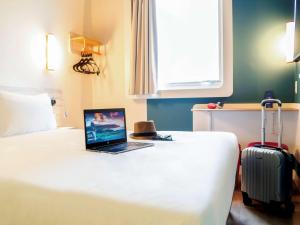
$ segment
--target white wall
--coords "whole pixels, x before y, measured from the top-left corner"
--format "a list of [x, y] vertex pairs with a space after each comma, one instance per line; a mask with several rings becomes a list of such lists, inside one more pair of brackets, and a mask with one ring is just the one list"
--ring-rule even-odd
[[[127, 95], [127, 89], [126, 80], [129, 75], [130, 43], [130, 0], [11, 0], [1, 2], [0, 15], [1, 42], [0, 47], [2, 56], [0, 63], [0, 86], [62, 89], [65, 107], [68, 117], [65, 125], [83, 127], [82, 108], [126, 107], [129, 128], [134, 120], [146, 120], [146, 100], [137, 101], [130, 99]], [[71, 31], [89, 36], [103, 41], [107, 47], [106, 56], [99, 59], [102, 63], [106, 62], [105, 74], [100, 77], [84, 75], [72, 71], [72, 66], [81, 58], [69, 52], [69, 35]], [[46, 72], [45, 67], [45, 33], [53, 33], [58, 40], [60, 52], [59, 56], [60, 66], [56, 72]]]
[[91, 76], [84, 80], [84, 92], [85, 96], [83, 104], [85, 108], [98, 108], [125, 107], [127, 115], [127, 126], [131, 129], [133, 125], [134, 121], [145, 120], [147, 116], [146, 110], [147, 110], [146, 100], [133, 100], [128, 95], [128, 79], [130, 71], [130, 22], [131, 4], [130, 0], [86, 0], [85, 3], [84, 26], [84, 33], [88, 36], [95, 38], [101, 41], [105, 44], [106, 50], [105, 56], [98, 58], [102, 65], [106, 64], [104, 72], [100, 77]]
[[[69, 115], [66, 125], [79, 126], [78, 118], [81, 118], [82, 87], [81, 85], [83, 77], [74, 73], [71, 69], [72, 64], [79, 58], [69, 53], [69, 44], [68, 40], [70, 30], [81, 34], [83, 30], [83, 12], [84, 0], [10, 0], [8, 1], [1, 1], [0, 16], [0, 21], [1, 38], [0, 47], [1, 51], [0, 70], [0, 86], [39, 88], [53, 88], [63, 90], [63, 94], [66, 110]], [[49, 73], [45, 69], [45, 34], [49, 32], [54, 34], [58, 40], [60, 53], [57, 55], [60, 59], [60, 66], [57, 71]]]
[[[296, 131], [295, 146], [295, 154], [298, 156], [298, 160], [300, 160], [300, 114], [299, 112], [297, 119], [293, 122], [295, 123], [297, 128]], [[300, 109], [300, 104], [297, 104], [299, 109]]]
[[[297, 159], [299, 163], [300, 161], [300, 114], [299, 112], [297, 120], [294, 121], [295, 125], [296, 123], [297, 128], [295, 142], [295, 148], [293, 153], [295, 154], [296, 159]], [[295, 176], [296, 179], [295, 179], [297, 187], [298, 187], [298, 190], [300, 190], [300, 181], [299, 177]], [[300, 109], [300, 104], [298, 104], [298, 108]]]

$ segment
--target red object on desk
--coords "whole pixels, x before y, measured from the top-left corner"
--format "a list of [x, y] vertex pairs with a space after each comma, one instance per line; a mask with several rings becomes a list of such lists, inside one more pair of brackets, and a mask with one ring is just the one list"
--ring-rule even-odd
[[207, 105], [208, 109], [216, 109], [217, 107], [218, 106], [214, 103], [210, 103]]

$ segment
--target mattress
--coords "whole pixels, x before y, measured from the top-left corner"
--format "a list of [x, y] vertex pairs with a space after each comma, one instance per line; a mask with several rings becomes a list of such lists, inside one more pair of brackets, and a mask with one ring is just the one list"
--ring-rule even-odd
[[238, 157], [238, 146], [236, 136], [230, 133], [216, 132], [165, 132], [172, 135], [175, 141], [171, 142], [156, 141], [154, 147], [146, 148], [116, 155], [86, 151], [84, 143], [84, 131], [75, 129], [61, 128], [57, 130], [4, 138], [0, 138], [0, 225], [205, 225], [224, 225], [230, 209], [235, 179], [235, 175]]

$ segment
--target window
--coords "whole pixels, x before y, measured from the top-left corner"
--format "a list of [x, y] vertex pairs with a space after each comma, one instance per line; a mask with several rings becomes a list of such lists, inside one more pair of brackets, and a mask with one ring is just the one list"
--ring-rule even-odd
[[217, 0], [158, 0], [156, 3], [158, 55], [158, 90], [196, 89], [220, 88], [223, 84], [223, 56], [222, 45], [223, 41], [222, 32], [222, 10], [221, 1]]

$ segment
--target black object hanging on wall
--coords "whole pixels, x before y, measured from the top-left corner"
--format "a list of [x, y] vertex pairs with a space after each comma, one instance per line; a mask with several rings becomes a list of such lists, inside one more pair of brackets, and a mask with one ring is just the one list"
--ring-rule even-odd
[[73, 70], [76, 72], [82, 73], [85, 74], [97, 74], [99, 77], [100, 73], [100, 69], [96, 62], [95, 62], [91, 53], [81, 53], [81, 59], [78, 63], [73, 66]]
[[[275, 98], [274, 94], [272, 90], [267, 90], [266, 92], [265, 90], [264, 99], [274, 99]], [[273, 108], [273, 103], [266, 103], [266, 108]]]

